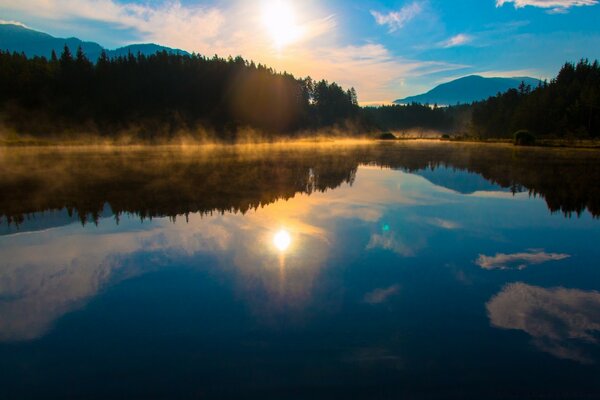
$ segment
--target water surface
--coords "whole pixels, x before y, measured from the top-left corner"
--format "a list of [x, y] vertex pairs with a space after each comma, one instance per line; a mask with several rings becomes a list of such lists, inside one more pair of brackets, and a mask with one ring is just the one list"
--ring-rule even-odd
[[474, 398], [600, 398], [600, 263], [600, 153], [592, 151], [521, 149], [506, 146], [415, 143], [410, 144], [243, 146], [204, 148], [70, 149], [4, 149], [0, 155], [0, 398]]

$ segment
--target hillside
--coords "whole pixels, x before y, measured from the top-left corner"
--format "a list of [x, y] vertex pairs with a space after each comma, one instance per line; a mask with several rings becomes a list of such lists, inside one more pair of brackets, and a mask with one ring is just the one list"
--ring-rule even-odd
[[484, 100], [499, 93], [503, 93], [510, 89], [517, 88], [523, 82], [534, 87], [538, 85], [539, 80], [531, 77], [497, 78], [487, 78], [475, 75], [472, 75], [439, 85], [427, 93], [402, 99], [396, 100], [395, 104], [409, 104], [413, 103], [447, 105], [452, 105], [469, 103]]
[[13, 52], [24, 53], [29, 57], [39, 56], [50, 57], [53, 49], [59, 56], [66, 44], [73, 52], [80, 46], [91, 61], [97, 60], [104, 49], [109, 57], [125, 56], [129, 53], [136, 55], [138, 52], [145, 55], [155, 54], [156, 52], [165, 50], [170, 53], [181, 54], [189, 54], [185, 51], [153, 44], [135, 44], [119, 48], [112, 50], [106, 49], [97, 43], [83, 41], [77, 38], [57, 38], [45, 33], [26, 28], [18, 25], [8, 24], [0, 24], [0, 50]]

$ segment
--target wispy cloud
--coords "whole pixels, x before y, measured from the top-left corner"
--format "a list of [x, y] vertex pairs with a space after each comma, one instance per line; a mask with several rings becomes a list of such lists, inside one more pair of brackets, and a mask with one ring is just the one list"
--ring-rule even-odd
[[440, 43], [441, 47], [448, 48], [462, 46], [470, 43], [475, 39], [470, 35], [461, 33], [461, 34], [456, 35]]
[[0, 19], [0, 25], [8, 25], [6, 24], [22, 26], [23, 27], [28, 28], [28, 26], [19, 21], [9, 20]]
[[496, 6], [501, 8], [504, 4], [513, 3], [515, 8], [522, 8], [529, 6], [547, 9], [549, 13], [564, 13], [568, 12], [568, 9], [573, 7], [590, 6], [598, 5], [598, 0], [496, 0]]
[[552, 261], [558, 261], [571, 257], [568, 254], [548, 253], [541, 251], [536, 252], [531, 251], [521, 253], [507, 254], [499, 253], [494, 256], [488, 256], [480, 254], [475, 263], [484, 269], [491, 270], [524, 269], [531, 265], [537, 265]]
[[374, 10], [370, 11], [378, 25], [386, 25], [390, 33], [394, 32], [404, 27], [406, 23], [407, 23], [413, 19], [422, 12], [422, 6], [417, 2], [416, 2], [403, 6], [400, 10], [386, 13]]

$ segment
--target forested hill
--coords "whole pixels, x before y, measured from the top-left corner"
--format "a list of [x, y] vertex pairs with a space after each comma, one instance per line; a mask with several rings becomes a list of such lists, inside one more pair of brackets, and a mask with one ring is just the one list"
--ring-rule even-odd
[[583, 60], [576, 64], [568, 63], [563, 66], [556, 78], [549, 82], [545, 82], [535, 87], [523, 84], [517, 89], [513, 89], [484, 101], [472, 105], [472, 133], [482, 137], [511, 137], [517, 130], [527, 130], [536, 136], [558, 138], [568, 137], [579, 138], [600, 138], [600, 63]]
[[188, 52], [178, 49], [173, 49], [155, 44], [135, 44], [111, 50], [103, 48], [100, 44], [94, 42], [84, 41], [74, 37], [66, 38], [58, 38], [45, 33], [14, 24], [0, 24], [0, 50], [4, 50], [12, 52], [22, 53], [31, 58], [37, 56], [49, 58], [53, 51], [59, 55], [65, 45], [74, 50], [81, 46], [88, 59], [94, 62], [98, 59], [104, 50], [108, 57], [126, 56], [130, 52], [133, 54], [141, 53], [146, 55], [150, 55], [154, 54], [158, 51], [166, 51], [170, 53], [181, 54], [189, 54]]
[[396, 104], [411, 104], [413, 103], [446, 105], [469, 104], [476, 101], [484, 100], [499, 93], [503, 93], [510, 89], [516, 88], [523, 82], [532, 86], [537, 86], [540, 81], [534, 78], [526, 77], [502, 78], [489, 78], [475, 75], [471, 75], [454, 80], [437, 86], [428, 92], [420, 95], [409, 97], [395, 101]]
[[371, 124], [381, 128], [403, 132], [419, 127], [432, 129], [457, 136], [486, 139], [499, 139], [514, 138], [517, 132], [525, 133], [534, 143], [535, 138], [546, 139], [600, 139], [600, 64], [596, 61], [581, 60], [577, 63], [566, 63], [559, 72], [556, 78], [548, 82], [538, 82], [534, 87], [522, 81], [518, 88], [511, 89], [482, 101], [469, 104], [447, 107], [427, 107], [414, 103], [406, 105], [396, 105], [364, 109], [361, 114]]
[[67, 132], [87, 132], [110, 136], [126, 130], [141, 139], [167, 138], [184, 131], [190, 134], [212, 132], [219, 139], [236, 139], [236, 135], [243, 130], [259, 131], [264, 134], [289, 134], [353, 121], [358, 117], [359, 111], [355, 89], [344, 90], [337, 84], [324, 81], [315, 82], [311, 78], [297, 79], [288, 73], [278, 73], [265, 66], [237, 58], [208, 58], [198, 55], [184, 55], [170, 54], [164, 51], [148, 56], [141, 54], [109, 58], [104, 51], [96, 63], [90, 62], [81, 48], [74, 55], [66, 46], [60, 56], [30, 58], [18, 53], [0, 52], [0, 108], [4, 125], [18, 132], [40, 137]]

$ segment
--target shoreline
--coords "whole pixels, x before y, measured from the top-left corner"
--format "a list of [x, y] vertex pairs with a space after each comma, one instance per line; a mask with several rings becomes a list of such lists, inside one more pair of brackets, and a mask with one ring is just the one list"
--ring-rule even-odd
[[518, 148], [554, 148], [600, 150], [600, 140], [587, 139], [583, 140], [549, 139], [538, 139], [535, 145], [525, 146], [515, 145], [512, 139], [497, 138], [493, 139], [459, 138], [410, 138], [380, 139], [367, 136], [361, 137], [312, 137], [283, 139], [270, 141], [246, 141], [229, 143], [225, 142], [214, 142], [187, 140], [159, 142], [141, 141], [97, 140], [57, 139], [36, 139], [30, 138], [8, 139], [0, 139], [0, 149], [19, 148], [57, 148], [61, 147], [72, 148], [89, 147], [130, 148], [169, 147], [207, 147], [254, 146], [278, 146], [319, 145], [323, 144], [336, 145], [351, 145], [385, 143], [408, 143], [412, 142], [431, 143], [509, 145]]

